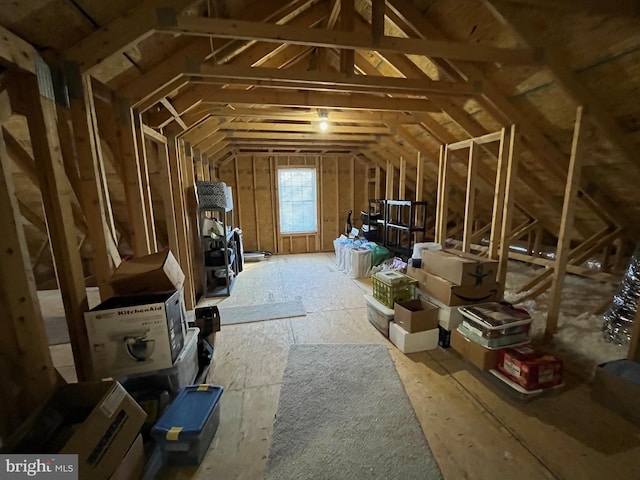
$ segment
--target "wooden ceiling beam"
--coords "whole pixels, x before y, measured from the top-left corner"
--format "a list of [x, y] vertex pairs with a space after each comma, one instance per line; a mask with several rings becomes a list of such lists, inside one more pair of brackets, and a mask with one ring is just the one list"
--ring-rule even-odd
[[187, 126], [185, 122], [181, 119], [178, 113], [173, 106], [170, 100], [166, 98], [161, 98], [160, 102], [167, 110], [171, 115], [176, 122], [183, 130], [187, 130]]
[[[320, 132], [318, 124], [320, 119], [316, 119], [314, 122], [306, 124], [296, 123], [249, 122], [242, 122], [236, 121], [227, 123], [221, 130], [243, 130], [273, 132], [300, 132], [307, 133]], [[343, 126], [330, 124], [328, 130], [332, 133], [390, 134], [389, 128], [385, 126]]]
[[86, 73], [111, 56], [121, 53], [134, 46], [142, 40], [151, 36], [158, 25], [167, 15], [171, 16], [179, 13], [198, 1], [190, 0], [145, 0], [110, 22], [87, 37], [66, 50], [63, 54], [64, 59], [77, 63], [82, 73]]
[[193, 143], [191, 144], [193, 148], [197, 148], [204, 152], [219, 143], [227, 139], [227, 134], [222, 132], [218, 132], [209, 136], [201, 141], [197, 143]]
[[167, 33], [179, 33], [191, 35], [307, 45], [314, 47], [334, 48], [354, 50], [370, 50], [420, 55], [478, 62], [498, 62], [504, 64], [536, 64], [538, 54], [524, 49], [508, 49], [460, 42], [444, 41], [433, 41], [420, 39], [391, 37], [382, 37], [374, 45], [370, 35], [323, 29], [309, 29], [284, 25], [267, 24], [263, 23], [189, 16], [179, 16], [174, 20], [160, 27], [159, 31]]
[[[302, 121], [315, 122], [319, 121], [317, 110], [297, 109], [259, 108], [237, 107], [239, 108], [205, 106], [203, 111], [213, 116], [232, 117], [239, 119], [252, 119], [290, 121]], [[327, 112], [329, 123], [372, 123], [377, 124], [389, 122], [400, 124], [417, 124], [421, 121], [422, 115], [380, 111], [376, 112], [358, 111], [345, 111], [333, 110]], [[184, 118], [189, 118], [187, 113]]]
[[326, 132], [308, 133], [269, 132], [237, 131], [227, 131], [226, 134], [229, 139], [235, 138], [240, 139], [272, 139], [281, 141], [286, 140], [303, 140], [307, 141], [324, 140], [328, 140], [333, 142], [338, 141], [376, 141], [382, 136], [376, 135], [354, 134], [335, 134]]
[[263, 82], [275, 81], [279, 84], [290, 84], [292, 88], [306, 89], [339, 88], [350, 91], [356, 87], [359, 92], [415, 95], [435, 95], [458, 96], [476, 95], [481, 93], [481, 82], [461, 82], [433, 81], [427, 78], [418, 80], [414, 79], [382, 77], [356, 76], [339, 73], [312, 71], [300, 73], [278, 68], [259, 68], [201, 64], [199, 68], [191, 69], [185, 64], [185, 74], [192, 77], [217, 78], [223, 81], [230, 79], [241, 80], [255, 86], [263, 86]]
[[249, 91], [240, 91], [234, 92], [227, 90], [208, 92], [203, 90], [201, 99], [202, 103], [252, 105], [258, 105], [336, 109], [371, 110], [413, 112], [437, 112], [441, 111], [429, 100], [421, 99], [381, 97], [363, 94], [342, 95], [316, 92], [309, 92], [299, 93], [287, 91], [271, 90], [267, 91], [257, 88]]
[[0, 64], [9, 67], [16, 67], [31, 73], [35, 73], [35, 63], [36, 59], [39, 55], [33, 46], [4, 27], [0, 25]]
[[[249, 59], [249, 66], [278, 48], [272, 44], [267, 51], [257, 45], [247, 48], [247, 46], [256, 42], [237, 41], [222, 39], [214, 39], [212, 45], [209, 39], [200, 39], [160, 62], [139, 78], [122, 88], [119, 93], [137, 104], [138, 108], [144, 111], [140, 102], [144, 102], [144, 107], [149, 108], [158, 101], [162, 94], [168, 94], [166, 86], [177, 81], [184, 71], [185, 59], [197, 63], [203, 61], [218, 63], [235, 62], [239, 52], [244, 51], [243, 57]], [[307, 1], [299, 1], [286, 3], [280, 8], [274, 8], [284, 3], [279, 0], [275, 6], [272, 2], [260, 2], [256, 8], [246, 9], [240, 18], [250, 20], [270, 21], [279, 22], [288, 17], [293, 7], [308, 3]], [[317, 6], [301, 13], [299, 17], [292, 20], [294, 24], [308, 27], [318, 23], [326, 14], [326, 4], [324, 8]], [[264, 52], [260, 58], [258, 51]], [[272, 6], [266, 10], [264, 6]]]

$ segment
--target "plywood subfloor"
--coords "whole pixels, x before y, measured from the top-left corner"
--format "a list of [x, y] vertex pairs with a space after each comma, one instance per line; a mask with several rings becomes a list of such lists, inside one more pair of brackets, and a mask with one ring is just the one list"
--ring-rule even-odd
[[[525, 404], [511, 401], [495, 390], [486, 378], [448, 349], [408, 355], [401, 354], [367, 322], [363, 293], [371, 291], [368, 281], [351, 280], [335, 269], [332, 254], [309, 254], [273, 257], [267, 261], [249, 265], [239, 278], [232, 296], [223, 301], [225, 306], [243, 305], [302, 299], [307, 308], [307, 316], [223, 327], [216, 339], [215, 367], [209, 381], [226, 387], [222, 402], [222, 422], [204, 462], [197, 468], [174, 468], [163, 471], [161, 479], [260, 479], [263, 475], [289, 346], [294, 343], [381, 343], [387, 345], [434, 454], [446, 479], [598, 479], [605, 478], [628, 479], [640, 478], [640, 466], [636, 460], [640, 452], [640, 430], [591, 400], [589, 388], [580, 377], [568, 371], [567, 386], [560, 394]], [[70, 361], [63, 346], [53, 347], [54, 361]]]

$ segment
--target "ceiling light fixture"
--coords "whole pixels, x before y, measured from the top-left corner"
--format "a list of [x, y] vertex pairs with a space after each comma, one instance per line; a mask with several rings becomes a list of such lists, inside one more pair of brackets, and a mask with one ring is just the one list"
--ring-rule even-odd
[[328, 118], [328, 113], [324, 111], [320, 111], [319, 114], [320, 122], [319, 126], [322, 131], [326, 131], [327, 130], [329, 125], [327, 120]]

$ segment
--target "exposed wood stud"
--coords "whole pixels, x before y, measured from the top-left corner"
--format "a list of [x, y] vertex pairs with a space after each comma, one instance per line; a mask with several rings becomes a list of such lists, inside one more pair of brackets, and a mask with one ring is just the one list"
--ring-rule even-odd
[[143, 256], [152, 252], [150, 234], [147, 217], [148, 213], [145, 204], [142, 183], [140, 163], [132, 112], [130, 107], [126, 101], [118, 99], [118, 117], [116, 121], [116, 133], [118, 140], [125, 183], [125, 193], [131, 233], [132, 248], [136, 256]]
[[93, 251], [93, 272], [100, 290], [101, 298], [107, 299], [113, 295], [113, 290], [110, 284], [110, 278], [114, 269], [118, 267], [121, 261], [117, 247], [111, 248], [114, 243], [113, 234], [115, 227], [111, 228], [109, 220], [113, 221], [110, 202], [109, 193], [106, 187], [103, 160], [98, 136], [92, 87], [89, 77], [81, 78], [79, 73], [68, 73], [77, 77], [69, 83], [76, 88], [69, 88], [71, 116], [73, 127], [80, 183], [80, 195], [87, 224], [89, 237]]
[[21, 102], [27, 110], [27, 121], [35, 160], [38, 165], [38, 173], [52, 249], [55, 261], [57, 274], [65, 310], [77, 376], [80, 381], [89, 380], [91, 376], [91, 359], [83, 313], [88, 310], [88, 305], [81, 259], [77, 246], [71, 203], [72, 193], [66, 178], [57, 131], [56, 107], [54, 101], [47, 95], [53, 91], [49, 69], [44, 63], [39, 63], [37, 78], [27, 75], [20, 78], [17, 87]]
[[583, 159], [584, 139], [584, 116], [583, 107], [579, 106], [577, 110], [567, 182], [564, 199], [564, 203], [556, 254], [551, 294], [549, 299], [545, 337], [548, 338], [557, 332], [557, 327], [559, 316], [561, 299], [565, 276], [574, 218], [575, 205], [580, 182], [581, 171]]
[[515, 184], [517, 176], [519, 157], [518, 145], [519, 139], [519, 133], [515, 125], [512, 125], [509, 137], [509, 143], [505, 189], [504, 201], [499, 249], [499, 259], [497, 279], [500, 285], [500, 293], [499, 298], [502, 298], [505, 286], [508, 265], [509, 253], [508, 239], [511, 233], [511, 226], [513, 214], [513, 206], [515, 201], [516, 191]]
[[463, 240], [463, 244], [462, 248], [463, 252], [470, 252], [471, 244], [471, 237], [473, 233], [473, 222], [475, 217], [476, 175], [478, 164], [478, 145], [473, 141], [470, 146], [468, 165], [465, 208]]
[[508, 151], [506, 143], [509, 139], [506, 128], [503, 128], [500, 133], [500, 138], [494, 197], [493, 202], [493, 206], [492, 223], [489, 244], [489, 250], [488, 254], [490, 259], [497, 259], [499, 251], [499, 240], [501, 235], [504, 204], [506, 187], [507, 169], [507, 159]]
[[394, 169], [393, 165], [391, 161], [387, 161], [386, 172], [386, 192], [385, 199], [394, 199]]
[[372, 28], [372, 42], [374, 45], [378, 43], [381, 38], [385, 36], [385, 0], [372, 0], [372, 22], [371, 20]]
[[42, 403], [52, 391], [57, 381], [56, 374], [49, 351], [45, 330], [32, 271], [27, 244], [18, 209], [9, 160], [4, 144], [2, 130], [0, 130], [0, 225], [3, 232], [0, 236], [0, 309], [3, 313], [3, 326], [0, 330], [0, 367], [4, 375], [0, 386], [0, 436], [7, 439], [24, 419]]
[[175, 253], [185, 274], [185, 305], [187, 309], [192, 309], [195, 305], [194, 280], [191, 264], [191, 258], [188, 233], [186, 219], [186, 212], [182, 174], [182, 168], [178, 154], [178, 146], [175, 132], [169, 130], [167, 133], [167, 150], [168, 172], [171, 184], [171, 190], [175, 212], [175, 219], [178, 247]]
[[406, 182], [407, 170], [406, 172], [407, 162], [404, 157], [400, 157], [399, 181], [398, 200], [405, 200], [406, 196]]
[[150, 254], [158, 250], [156, 230], [150, 181], [148, 160], [146, 150], [145, 134], [143, 128], [142, 119], [140, 113], [131, 109], [131, 114], [133, 118], [132, 122], [134, 126], [135, 142], [138, 152], [138, 156], [139, 160], [138, 165], [140, 171], [140, 175], [143, 205], [145, 210], [145, 218], [147, 226]]

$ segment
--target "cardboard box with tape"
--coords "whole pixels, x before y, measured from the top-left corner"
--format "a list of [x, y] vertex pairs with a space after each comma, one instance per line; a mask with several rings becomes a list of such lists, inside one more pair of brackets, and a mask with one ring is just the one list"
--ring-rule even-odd
[[494, 285], [496, 280], [498, 261], [455, 250], [422, 250], [422, 269], [430, 273], [445, 279], [456, 285], [465, 286], [475, 286]]
[[422, 269], [416, 269], [412, 267], [408, 267], [408, 274], [418, 281], [418, 288], [423, 292], [447, 306], [461, 306], [494, 301], [498, 300], [499, 286], [497, 282], [487, 282], [481, 285], [467, 285], [465, 286], [457, 285], [439, 276], [426, 271]]

